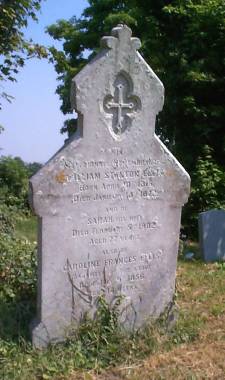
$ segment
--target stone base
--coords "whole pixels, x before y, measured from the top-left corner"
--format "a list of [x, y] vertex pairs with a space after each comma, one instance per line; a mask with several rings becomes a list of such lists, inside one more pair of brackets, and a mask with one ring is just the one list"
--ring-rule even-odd
[[66, 340], [66, 339], [69, 335], [69, 329], [68, 327], [63, 329], [61, 325], [61, 330], [58, 325], [57, 327], [52, 325], [49, 329], [42, 321], [35, 319], [31, 322], [30, 327], [32, 338], [32, 343], [35, 348], [40, 349], [46, 348], [49, 344], [54, 344], [62, 342]]
[[40, 322], [36, 319], [34, 319], [31, 324], [30, 326], [32, 337], [32, 342], [34, 347], [40, 349], [47, 347], [50, 341], [50, 337], [46, 327], [45, 326], [42, 322]]
[[166, 315], [166, 320], [167, 330], [170, 331], [174, 328], [178, 320], [179, 316], [179, 310], [177, 304], [173, 301], [171, 301], [171, 302], [168, 306], [165, 313]]

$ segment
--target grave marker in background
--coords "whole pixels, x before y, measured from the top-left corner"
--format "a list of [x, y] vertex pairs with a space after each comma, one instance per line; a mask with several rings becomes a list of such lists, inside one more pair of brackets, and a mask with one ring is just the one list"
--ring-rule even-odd
[[120, 320], [123, 325], [130, 330], [142, 326], [149, 317], [157, 317], [172, 300], [174, 292], [181, 210], [189, 195], [190, 179], [187, 173], [154, 133], [156, 116], [162, 108], [164, 99], [164, 86], [138, 52], [140, 41], [136, 38], [132, 38], [130, 29], [124, 25], [118, 25], [109, 37], [103, 37], [102, 42], [103, 50], [73, 79], [72, 94], [72, 103], [79, 115], [79, 132], [31, 179], [32, 199], [33, 208], [39, 217], [39, 284], [38, 319], [33, 331], [33, 344], [39, 347], [44, 346], [49, 342], [62, 340], [68, 332], [71, 325], [78, 324], [86, 312], [93, 316], [96, 310], [96, 303], [99, 295], [103, 293], [110, 303], [118, 296], [123, 295]]
[[225, 261], [225, 210], [212, 210], [204, 212], [199, 214], [199, 234], [200, 248], [203, 259], [207, 262], [220, 261]]

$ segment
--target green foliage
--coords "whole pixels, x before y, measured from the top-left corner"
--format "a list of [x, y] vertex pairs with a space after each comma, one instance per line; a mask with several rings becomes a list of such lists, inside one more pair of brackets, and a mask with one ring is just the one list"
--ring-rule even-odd
[[[0, 208], [0, 253], [1, 257], [0, 264], [0, 335], [2, 339], [17, 339], [23, 336], [28, 337], [28, 327], [31, 317], [34, 312], [36, 281], [36, 242], [31, 243], [27, 240], [15, 237], [14, 229], [18, 216], [18, 210], [14, 207], [8, 207], [4, 204]], [[1, 343], [0, 345], [0, 355], [1, 353]]]
[[225, 262], [219, 262], [215, 263], [215, 264], [219, 271], [220, 270], [225, 271]]
[[[104, 296], [102, 295], [98, 297], [97, 306], [97, 310], [94, 319], [90, 319], [88, 315], [86, 315], [80, 326], [71, 336], [68, 340], [69, 343], [78, 345], [80, 354], [83, 358], [81, 362], [81, 366], [87, 366], [88, 368], [92, 368], [98, 365], [98, 367], [105, 367], [111, 364], [117, 360], [118, 353], [120, 350], [120, 343], [124, 338], [125, 334], [119, 326], [120, 305], [121, 305], [123, 298], [119, 297], [115, 298], [113, 304], [108, 304]], [[84, 358], [88, 358], [85, 361]]]
[[21, 158], [17, 157], [13, 158], [9, 156], [2, 156], [0, 159], [0, 201], [4, 204], [11, 207], [16, 207], [17, 209], [24, 210], [28, 209], [28, 183], [29, 177], [35, 173], [42, 165], [38, 163], [31, 163], [27, 164], [23, 162]]
[[2, 234], [2, 233], [11, 235], [14, 229], [15, 223], [14, 219], [15, 213], [13, 209], [8, 207], [4, 204], [1, 204], [0, 207], [0, 234]]
[[[36, 282], [36, 242], [31, 242], [26, 239], [18, 237], [15, 233], [15, 228], [24, 218], [28, 212], [27, 203], [28, 176], [35, 168], [30, 164], [25, 164], [20, 158], [0, 157], [0, 198], [1, 202], [0, 209], [0, 293], [0, 336], [2, 337], [23, 335], [27, 335], [27, 328], [34, 305]], [[32, 225], [30, 221], [28, 225]]]
[[77, 128], [77, 119], [69, 119], [64, 122], [64, 126], [63, 126], [60, 131], [63, 135], [63, 133], [67, 133], [69, 138], [76, 132]]
[[[10, 80], [11, 81], [15, 81], [15, 76], [18, 72], [20, 68], [24, 66], [26, 58], [30, 58], [34, 56], [39, 57], [37, 58], [47, 57], [46, 49], [42, 46], [35, 44], [31, 41], [26, 41], [22, 29], [27, 27], [28, 19], [38, 20], [36, 15], [40, 8], [41, 0], [1, 0], [0, 11], [0, 55], [2, 58], [0, 66], [0, 81]], [[9, 101], [11, 101], [12, 97], [3, 91], [0, 95], [0, 97], [4, 98]]]
[[5, 338], [0, 344], [0, 352], [3, 358], [3, 371], [8, 380], [18, 380], [55, 379], [61, 376], [66, 378], [70, 378], [72, 372], [80, 369], [85, 370], [93, 369], [97, 372], [106, 367], [124, 364], [128, 366], [135, 362], [144, 358], [148, 355], [153, 354], [160, 350], [169, 350], [175, 345], [191, 342], [197, 338], [199, 331], [200, 323], [196, 323], [196, 319], [187, 317], [187, 315], [181, 317], [178, 326], [169, 332], [166, 329], [165, 320], [162, 318], [156, 322], [148, 324], [144, 329], [138, 331], [131, 335], [123, 333], [117, 328], [112, 327], [110, 322], [104, 325], [106, 314], [108, 322], [113, 319], [111, 315], [112, 310], [102, 297], [100, 307], [97, 318], [93, 321], [87, 320], [83, 322], [72, 338], [68, 339], [66, 343], [50, 346], [44, 351], [35, 350], [25, 341], [21, 339], [19, 343], [8, 342]]
[[206, 145], [203, 149], [203, 154], [197, 161], [196, 169], [193, 178], [193, 187], [192, 196], [193, 202], [199, 203], [198, 204], [199, 211], [204, 211], [211, 208], [221, 208], [221, 206], [225, 206], [225, 173], [216, 163], [212, 156], [212, 150]]
[[0, 197], [7, 205], [11, 205], [24, 206], [27, 200], [28, 175], [28, 171], [23, 161], [18, 157], [14, 158], [10, 157], [0, 157]]
[[28, 171], [28, 176], [29, 178], [35, 174], [36, 174], [36, 173], [42, 166], [43, 165], [37, 162], [31, 162], [33, 163], [28, 163], [27, 162], [26, 167]]
[[15, 237], [22, 239], [28, 240], [32, 242], [33, 242], [37, 241], [38, 221], [36, 216], [32, 215], [25, 215], [25, 217], [24, 214], [16, 218], [15, 225]]
[[190, 235], [196, 237], [197, 229], [198, 213], [212, 209], [218, 209], [225, 208], [225, 171], [217, 164], [213, 158], [212, 153], [212, 149], [207, 145], [202, 148], [202, 155], [198, 158], [193, 176], [192, 177], [192, 186], [191, 195], [188, 203], [185, 207], [184, 214], [184, 220], [187, 220], [188, 222], [185, 227], [187, 231], [189, 231]]
[[[167, 20], [174, 24], [170, 27], [172, 42], [166, 52], [168, 56], [167, 63], [168, 67], [169, 80], [164, 81], [170, 91], [168, 94], [174, 102], [169, 114], [165, 112], [165, 122], [169, 115], [169, 122], [175, 123], [174, 137], [176, 146], [175, 151], [177, 155], [191, 172], [195, 170], [196, 162], [203, 145], [208, 145], [213, 149], [215, 159], [217, 164], [223, 164], [225, 157], [224, 122], [224, 109], [222, 105], [224, 94], [224, 57], [223, 40], [225, 36], [225, 1], [218, 0], [198, 1], [191, 1], [171, 2], [164, 10]], [[173, 112], [175, 119], [170, 119]]]
[[199, 336], [200, 327], [204, 324], [204, 322], [201, 317], [194, 315], [187, 315], [186, 316], [184, 312], [180, 315], [180, 317], [177, 323], [171, 332], [170, 340], [167, 344], [171, 345], [172, 344], [176, 344], [189, 343], [196, 340]]
[[[1, 258], [0, 263], [0, 335], [2, 339], [17, 339], [23, 336], [28, 337], [28, 327], [31, 317], [34, 313], [36, 278], [36, 242], [31, 242], [15, 234], [15, 228], [24, 218], [28, 211], [27, 202], [28, 174], [35, 168], [27, 166], [20, 158], [1, 157], [0, 162], [0, 198], [1, 202], [0, 209], [0, 254]], [[2, 346], [0, 342], [0, 357]], [[29, 220], [29, 226], [33, 225]]]
[[20, 299], [34, 295], [36, 284], [36, 256], [35, 243], [32, 243], [27, 240], [22, 240], [7, 234], [1, 234], [0, 245], [1, 258], [0, 267], [0, 280], [1, 284], [0, 294], [0, 298], [9, 299]]

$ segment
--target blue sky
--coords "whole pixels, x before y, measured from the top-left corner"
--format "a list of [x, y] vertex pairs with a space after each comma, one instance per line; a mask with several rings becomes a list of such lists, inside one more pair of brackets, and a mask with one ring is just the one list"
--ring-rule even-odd
[[[0, 136], [1, 155], [9, 155], [21, 157], [24, 161], [29, 162], [35, 161], [45, 163], [61, 146], [65, 138], [59, 131], [66, 117], [60, 112], [60, 102], [58, 96], [54, 93], [58, 84], [54, 67], [45, 60], [32, 59], [27, 61], [26, 65], [20, 72], [17, 77], [17, 83], [6, 83], [3, 90], [16, 98], [10, 103], [4, 102], [2, 110], [0, 112], [0, 125], [4, 126], [5, 130]], [[68, 19], [74, 15], [79, 17], [84, 9], [89, 3], [85, 0], [47, 0], [42, 2], [42, 8], [38, 18], [38, 23], [31, 21], [25, 33], [27, 38], [33, 38], [34, 41], [46, 45], [56, 45], [56, 42], [45, 33], [45, 27], [61, 19]], [[61, 46], [57, 43], [57, 47]]]

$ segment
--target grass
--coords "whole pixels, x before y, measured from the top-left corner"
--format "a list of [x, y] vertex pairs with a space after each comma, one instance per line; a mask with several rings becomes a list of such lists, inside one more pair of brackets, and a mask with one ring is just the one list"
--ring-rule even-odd
[[[0, 343], [0, 380], [7, 380], [118, 380], [154, 380], [185, 379], [189, 380], [202, 379], [225, 379], [225, 291], [225, 268], [223, 264], [205, 264], [199, 260], [193, 261], [180, 260], [178, 263], [176, 293], [176, 298], [179, 310], [179, 319], [173, 328], [168, 329], [165, 316], [153, 324], [150, 324], [132, 336], [127, 336], [117, 328], [115, 315], [107, 308], [107, 304], [102, 300], [98, 317], [94, 323], [87, 320], [74, 335], [63, 344], [52, 346], [43, 351], [33, 349], [29, 340], [28, 326], [34, 309], [34, 299], [29, 297], [18, 300], [13, 300], [1, 303], [1, 314], [0, 329], [2, 336]], [[36, 224], [35, 220], [17, 223], [16, 227], [18, 236], [36, 240], [33, 229]], [[196, 256], [198, 256], [197, 248], [194, 244]]]

